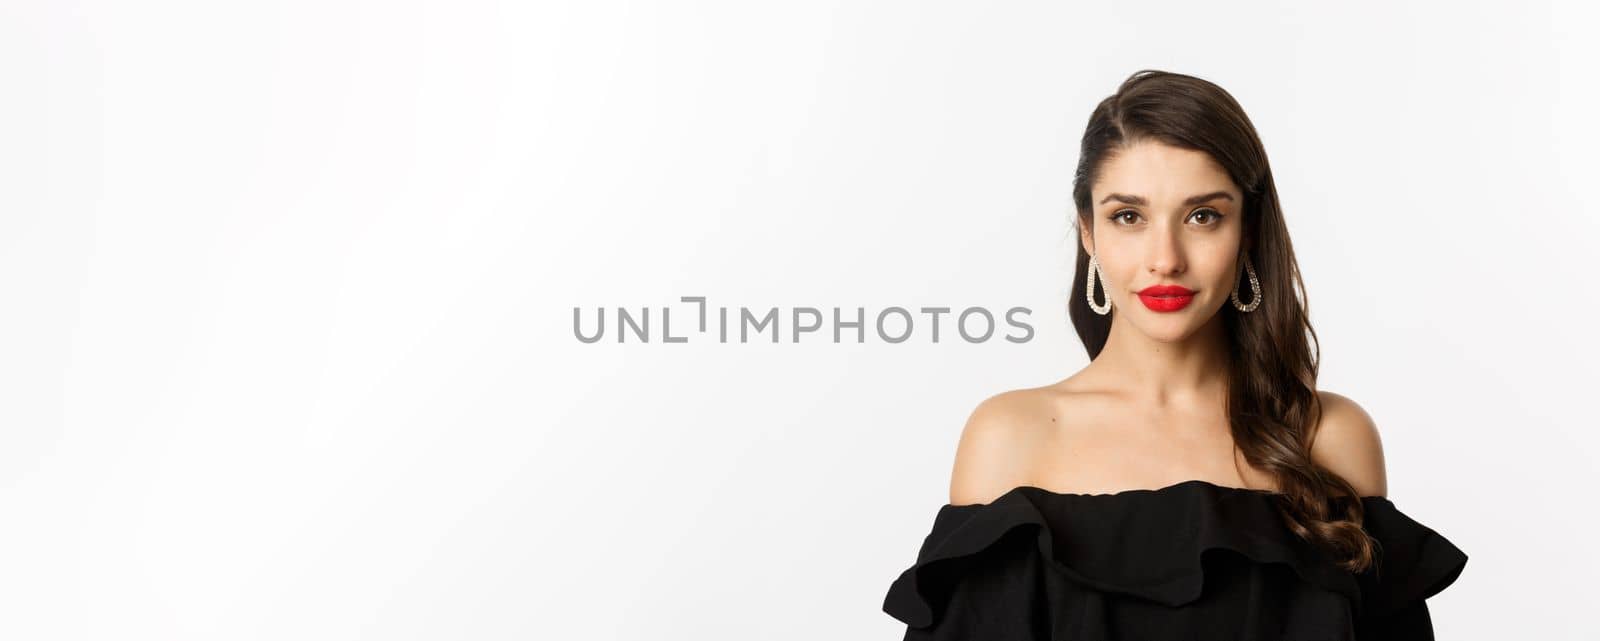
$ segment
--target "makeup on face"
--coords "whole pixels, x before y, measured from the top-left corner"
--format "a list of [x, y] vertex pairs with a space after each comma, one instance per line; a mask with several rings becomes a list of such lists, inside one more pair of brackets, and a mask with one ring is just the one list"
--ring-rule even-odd
[[1193, 301], [1196, 290], [1176, 285], [1152, 285], [1138, 291], [1140, 301], [1150, 310], [1160, 312], [1171, 312], [1181, 310]]

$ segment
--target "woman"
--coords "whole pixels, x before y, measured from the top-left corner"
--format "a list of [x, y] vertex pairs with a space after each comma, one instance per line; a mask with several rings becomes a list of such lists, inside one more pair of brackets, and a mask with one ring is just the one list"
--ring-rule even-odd
[[1282, 639], [1296, 641], [1434, 638], [1425, 600], [1457, 579], [1468, 557], [1445, 538], [1400, 512], [1388, 498], [1380, 437], [1369, 415], [1349, 398], [1316, 389], [1318, 361], [1299, 274], [1264, 148], [1247, 116], [1226, 90], [1196, 77], [1147, 70], [1136, 73], [1094, 110], [1083, 138], [1073, 193], [1081, 242], [1070, 315], [1092, 362], [1056, 384], [994, 395], [974, 410], [957, 446], [948, 504], [941, 508], [914, 564], [891, 585], [883, 609], [907, 624], [906, 639], [1041, 640]]

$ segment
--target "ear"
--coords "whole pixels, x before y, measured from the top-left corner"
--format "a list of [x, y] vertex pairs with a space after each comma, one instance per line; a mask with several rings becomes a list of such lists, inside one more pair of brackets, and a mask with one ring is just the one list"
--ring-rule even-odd
[[[1085, 252], [1094, 256], [1093, 237], [1092, 232], [1093, 216], [1079, 217], [1080, 242], [1083, 247]], [[1083, 223], [1086, 219], [1088, 222], [1088, 227]]]

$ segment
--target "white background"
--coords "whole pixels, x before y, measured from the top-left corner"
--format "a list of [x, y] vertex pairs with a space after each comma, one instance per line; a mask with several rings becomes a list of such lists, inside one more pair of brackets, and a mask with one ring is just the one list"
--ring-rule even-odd
[[[957, 434], [971, 408], [994, 392], [1055, 382], [1088, 362], [1064, 315], [1074, 249], [1069, 186], [1082, 128], [1094, 104], [1142, 67], [1196, 74], [1226, 87], [1249, 112], [1269, 152], [1325, 355], [1320, 387], [1353, 397], [1377, 419], [1388, 453], [1391, 499], [1470, 554], [1463, 577], [1431, 602], [1439, 639], [1593, 639], [1595, 493], [1600, 454], [1595, 412], [1596, 127], [1594, 18], [1575, 3], [1342, 4], [1332, 9], [1186, 3], [902, 2], [845, 3], [99, 2], [10, 0], [0, 5], [0, 638], [17, 639], [898, 639], [904, 626], [879, 610], [888, 584], [910, 563], [945, 494]], [[689, 329], [685, 295], [732, 308], [1030, 307], [1032, 342], [932, 340], [792, 343], [580, 343], [572, 333], [572, 308], [674, 308], [674, 335]]]

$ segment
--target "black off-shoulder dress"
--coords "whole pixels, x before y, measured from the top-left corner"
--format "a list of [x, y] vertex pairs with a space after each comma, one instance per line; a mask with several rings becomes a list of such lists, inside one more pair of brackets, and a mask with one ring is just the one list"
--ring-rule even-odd
[[1448, 587], [1461, 574], [1468, 557], [1447, 539], [1399, 511], [1388, 497], [1363, 497], [1366, 531], [1378, 542], [1378, 563], [1360, 574], [1345, 571], [1291, 531], [1278, 514], [1279, 493], [1192, 480], [1154, 490], [1138, 489], [1109, 494], [1064, 494], [1029, 486], [1016, 487], [988, 504], [942, 505], [913, 565], [891, 583], [882, 610], [907, 625], [904, 640], [1041, 641], [1432, 641], [1434, 637], [1426, 599]]

